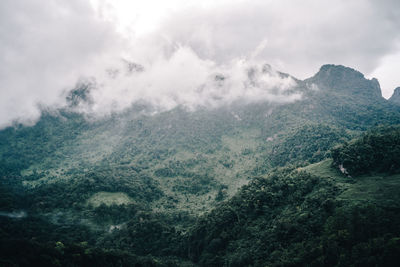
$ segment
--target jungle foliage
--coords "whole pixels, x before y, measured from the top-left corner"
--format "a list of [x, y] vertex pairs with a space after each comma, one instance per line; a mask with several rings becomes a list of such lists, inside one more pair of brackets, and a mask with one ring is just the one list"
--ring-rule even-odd
[[369, 174], [375, 172], [400, 173], [400, 127], [396, 126], [397, 127], [379, 127], [369, 131], [361, 137], [349, 142], [347, 142], [333, 149], [332, 152], [333, 164], [336, 166], [341, 166], [351, 175]]
[[[44, 110], [41, 119], [33, 126], [15, 125], [0, 131], [0, 265], [5, 266], [308, 266], [393, 266], [400, 261], [400, 218], [399, 133], [400, 107], [382, 98], [376, 80], [367, 80], [360, 72], [341, 66], [326, 65], [313, 77], [304, 81], [296, 80], [296, 90], [302, 93], [302, 99], [291, 104], [275, 104], [264, 101], [256, 103], [238, 103], [214, 109], [185, 110], [179, 107], [167, 112], [155, 113], [149, 106], [137, 105], [123, 112], [98, 119], [88, 118], [72, 109], [82, 101], [90, 103], [88, 87], [67, 96], [71, 106], [61, 110]], [[341, 163], [352, 176], [344, 175], [337, 168]]]

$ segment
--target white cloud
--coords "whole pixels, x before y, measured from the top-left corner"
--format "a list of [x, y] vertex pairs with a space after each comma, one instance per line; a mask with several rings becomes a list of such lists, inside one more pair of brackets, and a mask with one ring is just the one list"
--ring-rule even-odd
[[379, 63], [381, 58], [396, 49], [395, 43], [400, 36], [399, 28], [400, 24], [400, 2], [390, 1], [367, 1], [363, 0], [347, 1], [317, 1], [313, 0], [295, 1], [286, 0], [280, 1], [264, 0], [266, 1], [244, 1], [234, 4], [226, 5], [222, 8], [202, 9], [190, 9], [172, 16], [160, 31], [174, 40], [192, 47], [201, 57], [224, 61], [240, 56], [246, 55], [264, 40], [263, 49], [259, 51], [257, 58], [265, 60], [274, 66], [301, 78], [305, 78], [318, 70], [321, 65], [328, 63], [342, 64], [353, 67], [367, 74], [371, 73]]
[[396, 52], [383, 57], [380, 62], [378, 66], [369, 76], [375, 77], [379, 77], [383, 95], [385, 98], [389, 98], [393, 93], [394, 89], [400, 86], [400, 77], [399, 73], [400, 67], [400, 49]]
[[38, 105], [52, 105], [60, 103], [60, 95], [62, 91], [73, 86], [81, 74], [86, 72], [99, 61], [103, 61], [109, 54], [109, 50], [113, 50], [115, 37], [112, 27], [106, 23], [97, 19], [89, 6], [80, 1], [61, 1], [53, 0], [44, 2], [37, 0], [28, 1], [14, 0], [0, 2], [0, 63], [0, 126], [8, 125], [13, 120], [19, 120], [23, 122], [31, 122], [37, 119], [40, 114]]
[[116, 75], [98, 75], [96, 79], [96, 87], [90, 92], [94, 104], [89, 106], [84, 105], [80, 107], [83, 111], [93, 114], [102, 114], [122, 110], [128, 107], [134, 102], [145, 102], [150, 103], [160, 110], [168, 110], [180, 106], [193, 110], [199, 107], [217, 107], [223, 105], [228, 105], [238, 101], [256, 102], [265, 101], [284, 103], [298, 100], [301, 96], [297, 94], [290, 93], [289, 89], [296, 85], [295, 81], [290, 77], [282, 77], [275, 71], [259, 62], [242, 59], [236, 59], [226, 64], [221, 65], [209, 60], [202, 59], [188, 47], [177, 47], [170, 55], [166, 56], [157, 55], [157, 60], [153, 60], [150, 64], [144, 66], [144, 71], [135, 72], [130, 74], [123, 71], [125, 62], [121, 61], [119, 65], [114, 66]]
[[[323, 63], [331, 63], [347, 65], [363, 72], [369, 76], [375, 75], [382, 82], [385, 97], [389, 95], [398, 81], [398, 75], [393, 71], [397, 64], [400, 21], [400, 2], [395, 0], [373, 1], [362, 0], [346, 1], [287, 0], [187, 1], [180, 0], [166, 1], [89, 0], [85, 1], [37, 0], [2, 0], [0, 4], [0, 92], [0, 127], [10, 125], [12, 121], [33, 122], [41, 115], [38, 106], [64, 105], [65, 90], [72, 88], [80, 77], [96, 77], [98, 88], [92, 92], [95, 101], [90, 110], [94, 112], [119, 110], [140, 99], [156, 104], [163, 110], [182, 104], [190, 109], [199, 106], [213, 106], [233, 102], [237, 99], [279, 101], [292, 101], [300, 97], [296, 95], [289, 96], [285, 89], [293, 83], [274, 74], [261, 74], [262, 63], [266, 62], [278, 69], [302, 78], [313, 75]], [[122, 76], [110, 80], [105, 74], [105, 69], [120, 67], [122, 57], [144, 65], [146, 71], [130, 76]], [[257, 74], [254, 86], [247, 85], [247, 73], [252, 67]], [[212, 79], [220, 73], [226, 76], [223, 84]]]

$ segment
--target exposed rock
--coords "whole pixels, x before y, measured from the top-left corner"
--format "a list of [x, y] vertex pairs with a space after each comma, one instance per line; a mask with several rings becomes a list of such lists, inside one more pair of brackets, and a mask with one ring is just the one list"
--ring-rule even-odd
[[395, 104], [400, 105], [400, 87], [398, 87], [394, 90], [393, 94], [389, 99], [389, 101]]

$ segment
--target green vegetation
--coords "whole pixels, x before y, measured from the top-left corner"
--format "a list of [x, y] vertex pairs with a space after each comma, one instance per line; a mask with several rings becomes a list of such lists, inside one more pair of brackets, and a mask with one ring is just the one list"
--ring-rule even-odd
[[349, 179], [330, 167], [332, 160], [327, 160], [301, 169], [286, 168], [278, 170], [267, 176], [253, 180], [248, 186], [244, 186], [234, 197], [205, 216], [201, 218], [192, 231], [189, 239], [190, 257], [201, 266], [352, 266], [396, 266], [399, 260], [400, 244], [399, 240], [400, 225], [400, 175], [388, 177], [389, 181], [375, 177], [365, 177], [357, 182]]
[[394, 173], [400, 172], [400, 127], [380, 127], [365, 134], [361, 137], [349, 143], [346, 143], [332, 150], [333, 164], [339, 167], [344, 171], [352, 175], [368, 174], [373, 172]]
[[93, 206], [93, 207], [97, 207], [103, 204], [107, 206], [116, 205], [125, 205], [130, 204], [133, 202], [132, 201], [126, 193], [118, 192], [113, 193], [111, 192], [98, 192], [88, 199], [87, 204]]
[[303, 162], [306, 163], [314, 163], [325, 159], [329, 154], [330, 149], [336, 144], [341, 143], [349, 138], [349, 136], [345, 130], [321, 124], [315, 125], [310, 124], [302, 126], [286, 134], [285, 138], [278, 144], [273, 147], [272, 152], [269, 159], [272, 164], [276, 166], [283, 166], [289, 163]]
[[[87, 87], [69, 94], [70, 107], [62, 110], [44, 112], [39, 122], [31, 127], [17, 125], [0, 131], [0, 265], [16, 266], [240, 266], [395, 266], [399, 261], [400, 219], [399, 132], [400, 108], [380, 97], [376, 81], [366, 80], [359, 72], [338, 66], [324, 66], [316, 76], [299, 83], [295, 89], [303, 93], [303, 100], [294, 103], [278, 105], [269, 103], [239, 104], [213, 109], [201, 109], [191, 112], [177, 108], [171, 111], [150, 115], [151, 107], [138, 105], [122, 113], [95, 120], [73, 112], [74, 107], [90, 100]], [[8, 216], [14, 212], [27, 212], [25, 217]], [[341, 164], [351, 175], [343, 174], [338, 168]]]

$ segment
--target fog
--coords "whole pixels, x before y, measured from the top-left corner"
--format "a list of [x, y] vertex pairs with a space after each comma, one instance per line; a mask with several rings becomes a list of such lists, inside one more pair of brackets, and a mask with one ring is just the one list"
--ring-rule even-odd
[[[363, 72], [368, 77], [376, 76], [383, 86], [383, 93], [386, 98], [400, 82], [399, 77], [393, 70], [400, 68], [397, 58], [400, 50], [400, 3], [396, 1], [288, 1], [167, 1], [110, 1], [106, 0], [78, 1], [5, 0], [0, 2], [0, 120], [0, 127], [8, 126], [15, 122], [34, 124], [40, 116], [41, 109], [62, 107], [66, 106], [65, 96], [82, 80], [92, 81], [91, 105], [81, 105], [77, 108], [81, 112], [102, 115], [125, 109], [138, 100], [152, 104], [159, 110], [168, 110], [180, 105], [189, 110], [194, 110], [199, 107], [216, 107], [230, 104], [238, 100], [250, 102], [261, 101], [288, 103], [301, 99], [302, 95], [290, 93], [295, 81], [291, 78], [280, 76], [277, 70], [289, 73], [300, 79], [312, 76], [322, 64], [330, 63], [347, 65]], [[138, 66], [129, 72], [129, 66]]]
[[0, 211], [0, 216], [6, 217], [14, 219], [20, 219], [26, 217], [27, 215], [25, 211], [14, 211], [12, 212]]
[[165, 111], [180, 106], [190, 111], [200, 107], [216, 108], [223, 105], [228, 105], [239, 101], [248, 103], [264, 101], [279, 103], [288, 103], [300, 99], [302, 95], [289, 91], [297, 84], [292, 77], [284, 77], [268, 65], [243, 59], [237, 59], [223, 65], [219, 65], [212, 61], [200, 59], [197, 54], [187, 47], [179, 47], [167, 58], [161, 57], [152, 64], [146, 65], [133, 64], [122, 60], [111, 68], [103, 75], [98, 75], [93, 82], [90, 93], [91, 104], [83, 103], [78, 107], [79, 111], [92, 114], [105, 115], [109, 113], [123, 110], [130, 107], [132, 103], [138, 102], [150, 104], [158, 111]]

